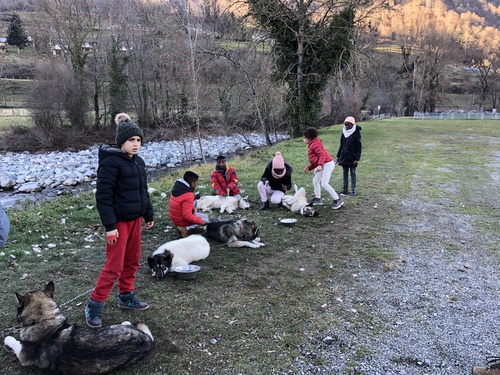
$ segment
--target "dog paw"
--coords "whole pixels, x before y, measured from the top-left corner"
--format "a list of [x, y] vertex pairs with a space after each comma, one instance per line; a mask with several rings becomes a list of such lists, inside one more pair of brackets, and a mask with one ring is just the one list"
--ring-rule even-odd
[[13, 337], [11, 336], [6, 336], [4, 340], [4, 345], [5, 345], [11, 348], [16, 355], [17, 357], [20, 354], [22, 346], [20, 342]]
[[129, 321], [125, 321], [120, 324], [122, 325], [131, 325], [133, 324]]

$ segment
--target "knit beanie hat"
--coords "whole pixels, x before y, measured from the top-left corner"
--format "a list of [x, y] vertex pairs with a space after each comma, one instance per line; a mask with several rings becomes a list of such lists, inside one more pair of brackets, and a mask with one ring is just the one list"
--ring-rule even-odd
[[355, 125], [356, 125], [354, 117], [350, 116], [348, 116], [344, 121], [344, 125], [347, 122], [352, 124]]
[[[281, 152], [277, 151], [272, 161], [272, 173], [273, 177], [277, 178], [281, 178], [285, 175], [286, 171], [285, 164], [284, 160], [281, 154]], [[284, 171], [280, 174], [277, 174], [274, 170], [276, 169], [281, 169]]]
[[116, 139], [115, 137], [116, 144], [120, 147], [126, 141], [133, 136], [139, 136], [143, 142], [144, 135], [143, 132], [138, 125], [134, 123], [126, 113], [120, 113], [115, 116], [115, 121], [117, 125], [116, 134]]

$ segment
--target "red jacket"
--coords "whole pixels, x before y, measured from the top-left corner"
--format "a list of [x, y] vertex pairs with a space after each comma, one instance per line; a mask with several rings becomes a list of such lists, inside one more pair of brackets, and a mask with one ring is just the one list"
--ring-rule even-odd
[[202, 218], [198, 217], [195, 210], [194, 205], [195, 198], [193, 189], [183, 183], [182, 180], [177, 180], [174, 185], [171, 192], [169, 210], [169, 216], [174, 225], [183, 227], [195, 224], [201, 225], [203, 221]]
[[212, 172], [210, 182], [213, 189], [216, 195], [226, 196], [228, 187], [230, 190], [230, 196], [235, 196], [239, 194], [240, 190], [238, 186], [239, 181], [235, 171], [232, 167], [226, 166], [226, 171], [225, 176], [216, 169]]
[[319, 165], [323, 166], [324, 164], [332, 161], [333, 159], [331, 155], [327, 152], [323, 145], [321, 140], [318, 138], [313, 138], [308, 145], [308, 158], [310, 163], [307, 168], [309, 171], [314, 169]]

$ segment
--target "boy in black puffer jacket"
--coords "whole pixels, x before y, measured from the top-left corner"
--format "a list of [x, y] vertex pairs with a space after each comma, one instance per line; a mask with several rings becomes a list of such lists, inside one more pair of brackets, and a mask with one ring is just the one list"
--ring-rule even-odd
[[86, 321], [89, 327], [96, 328], [102, 326], [101, 311], [104, 303], [117, 280], [119, 293], [118, 306], [125, 309], [143, 310], [148, 309], [149, 305], [137, 299], [134, 289], [135, 275], [140, 263], [141, 247], [141, 226], [144, 218], [146, 230], [154, 226], [153, 209], [149, 197], [145, 164], [143, 159], [138, 155], [144, 136], [142, 131], [125, 113], [121, 113], [116, 116], [115, 121], [117, 125], [116, 136], [116, 145], [103, 145], [99, 150], [99, 164], [97, 172], [97, 184], [96, 201], [99, 214], [106, 231], [106, 263], [99, 276], [95, 288], [85, 309]]

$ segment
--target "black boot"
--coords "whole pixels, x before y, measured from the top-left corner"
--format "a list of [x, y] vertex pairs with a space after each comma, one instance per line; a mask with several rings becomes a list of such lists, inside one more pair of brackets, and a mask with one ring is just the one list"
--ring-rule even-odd
[[342, 190], [338, 193], [341, 195], [347, 195], [348, 193], [348, 186], [346, 185], [344, 185]]
[[265, 210], [269, 209], [270, 206], [269, 201], [265, 201], [267, 202], [263, 202], [262, 207], [261, 205], [260, 210]]

